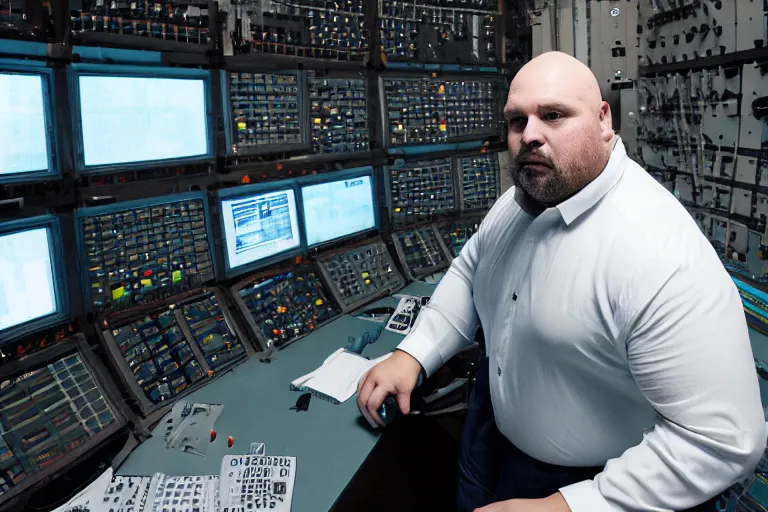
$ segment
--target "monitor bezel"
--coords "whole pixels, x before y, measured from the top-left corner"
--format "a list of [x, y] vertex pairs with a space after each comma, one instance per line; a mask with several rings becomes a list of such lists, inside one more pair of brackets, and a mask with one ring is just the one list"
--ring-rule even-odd
[[[225, 69], [220, 71], [221, 91], [221, 97], [223, 112], [226, 147], [226, 156], [231, 157], [245, 157], [284, 152], [313, 152], [313, 147], [310, 138], [309, 122], [310, 116], [307, 110], [308, 84], [305, 71], [275, 71], [232, 69]], [[234, 122], [231, 98], [229, 86], [231, 73], [271, 74], [276, 75], [292, 75], [296, 77], [298, 90], [298, 111], [300, 118], [301, 142], [293, 144], [279, 144], [234, 151]]]
[[[301, 197], [297, 180], [289, 179], [230, 188], [218, 190], [217, 203], [222, 253], [222, 273], [224, 280], [236, 277], [298, 255], [306, 251], [306, 240], [304, 236], [304, 228], [302, 218]], [[293, 191], [296, 205], [296, 213], [298, 226], [299, 242], [298, 246], [252, 262], [235, 267], [231, 267], [226, 242], [226, 233], [223, 214], [223, 201], [264, 194], [289, 189]]]
[[[84, 64], [76, 63], [69, 68], [69, 96], [72, 113], [72, 127], [75, 146], [74, 151], [75, 167], [78, 174], [96, 174], [145, 169], [197, 163], [211, 162], [215, 158], [212, 102], [211, 71], [203, 69], [131, 66], [103, 64]], [[85, 165], [84, 145], [82, 129], [82, 118], [79, 80], [80, 76], [98, 76], [136, 78], [164, 78], [202, 80], [204, 85], [206, 116], [206, 154], [188, 157], [109, 164]]]
[[32, 61], [24, 61], [16, 59], [0, 59], [0, 73], [5, 74], [37, 75], [42, 77], [43, 93], [43, 105], [45, 128], [47, 136], [48, 169], [9, 174], [4, 175], [0, 174], [0, 185], [22, 183], [38, 181], [51, 181], [61, 178], [61, 169], [59, 163], [60, 154], [58, 137], [56, 135], [57, 118], [53, 100], [54, 90], [54, 70], [48, 67], [44, 62]]
[[[364, 166], [340, 171], [314, 175], [299, 179], [300, 206], [301, 224], [304, 230], [303, 236], [309, 250], [329, 246], [343, 240], [354, 238], [370, 233], [377, 232], [380, 228], [380, 222], [379, 207], [377, 195], [377, 185], [375, 173], [372, 166]], [[306, 219], [304, 208], [304, 201], [303, 192], [304, 188], [316, 185], [330, 183], [365, 176], [371, 177], [371, 188], [373, 204], [374, 218], [374, 226], [366, 229], [310, 245], [308, 236]]]
[[68, 321], [70, 312], [70, 303], [67, 282], [64, 269], [65, 263], [60, 219], [52, 214], [39, 216], [0, 223], [0, 236], [42, 228], [46, 228], [48, 232], [49, 248], [54, 291], [57, 306], [56, 311], [49, 314], [8, 328], [0, 332], [0, 346], [13, 341]]
[[84, 310], [89, 313], [95, 313], [98, 309], [93, 307], [91, 292], [89, 284], [88, 267], [85, 255], [84, 234], [82, 222], [82, 218], [110, 214], [140, 208], [152, 207], [159, 205], [199, 199], [203, 201], [209, 251], [212, 263], [213, 273], [206, 281], [213, 280], [217, 266], [215, 246], [207, 193], [200, 191], [154, 197], [115, 203], [109, 205], [77, 208], [74, 213], [77, 248], [77, 254], [81, 291], [84, 301]]

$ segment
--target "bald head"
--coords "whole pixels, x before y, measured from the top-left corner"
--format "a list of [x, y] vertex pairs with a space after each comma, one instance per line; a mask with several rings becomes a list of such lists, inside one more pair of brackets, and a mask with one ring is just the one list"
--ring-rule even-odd
[[546, 94], [563, 99], [568, 98], [594, 109], [599, 108], [602, 98], [598, 82], [595, 76], [589, 68], [577, 59], [565, 53], [552, 51], [542, 54], [533, 59], [524, 66], [515, 77], [510, 88], [510, 95], [525, 95], [534, 90]]
[[599, 175], [609, 158], [614, 137], [610, 108], [602, 98], [597, 79], [590, 69], [572, 56], [559, 52], [547, 52], [533, 59], [519, 71], [512, 82], [504, 112], [508, 125], [508, 143], [511, 155], [511, 173], [516, 185], [524, 190], [534, 200], [549, 206], [562, 202], [576, 193]]

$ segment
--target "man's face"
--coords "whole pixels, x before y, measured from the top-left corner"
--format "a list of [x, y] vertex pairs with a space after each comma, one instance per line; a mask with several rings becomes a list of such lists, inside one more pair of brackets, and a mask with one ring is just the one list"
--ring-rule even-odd
[[[597, 176], [605, 164], [605, 124], [604, 115], [607, 104], [590, 105], [573, 92], [567, 92], [560, 83], [555, 89], [544, 83], [537, 87], [535, 81], [523, 80], [521, 84], [513, 82], [504, 112], [508, 128], [508, 144], [511, 158], [509, 171], [515, 185], [521, 188], [534, 200], [548, 206], [553, 206], [572, 196]], [[610, 124], [610, 109], [608, 115]]]

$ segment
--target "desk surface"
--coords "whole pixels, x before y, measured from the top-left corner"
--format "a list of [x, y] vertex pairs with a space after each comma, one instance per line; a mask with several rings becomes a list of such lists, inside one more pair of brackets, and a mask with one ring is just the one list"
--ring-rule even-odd
[[[134, 450], [116, 473], [122, 475], [150, 475], [156, 472], [180, 476], [218, 474], [223, 455], [247, 453], [251, 442], [265, 442], [268, 455], [297, 456], [297, 473], [294, 491], [292, 512], [317, 512], [331, 507], [378, 441], [380, 433], [362, 426], [354, 397], [338, 406], [313, 397], [307, 412], [289, 411], [301, 394], [289, 390], [290, 381], [317, 368], [331, 353], [348, 342], [349, 337], [376, 330], [378, 324], [345, 315], [280, 351], [277, 359], [269, 363], [261, 363], [255, 356], [208, 385], [186, 397], [189, 402], [224, 404], [224, 410], [216, 422], [217, 440], [207, 445], [207, 455], [203, 457], [165, 448], [161, 424], [153, 433], [152, 437]], [[364, 355], [374, 358], [392, 351], [402, 339], [401, 335], [384, 330], [378, 341], [366, 347]], [[435, 287], [424, 283], [413, 283], [399, 293], [430, 296]], [[391, 297], [380, 300], [377, 305], [395, 305], [395, 301]], [[227, 436], [234, 437], [234, 447], [227, 448]]]

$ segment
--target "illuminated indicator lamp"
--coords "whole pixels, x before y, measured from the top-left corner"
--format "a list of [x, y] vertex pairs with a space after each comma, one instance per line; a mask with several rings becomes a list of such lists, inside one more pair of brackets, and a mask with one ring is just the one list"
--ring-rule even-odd
[[240, 180], [241, 184], [249, 184], [251, 183], [251, 179], [249, 175], [244, 175]]

